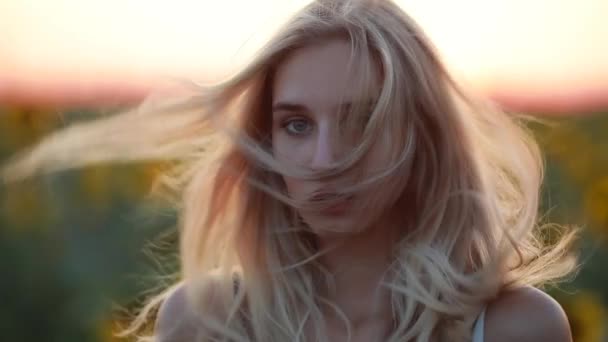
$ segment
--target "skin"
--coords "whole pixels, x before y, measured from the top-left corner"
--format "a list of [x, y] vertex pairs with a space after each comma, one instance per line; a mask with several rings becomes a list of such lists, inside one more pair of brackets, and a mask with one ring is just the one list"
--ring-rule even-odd
[[[366, 119], [346, 117], [345, 120], [360, 119], [359, 130], [339, 133], [340, 129], [338, 111], [347, 109], [352, 103], [368, 104], [373, 102], [375, 96], [371, 95], [365, 99], [360, 99], [350, 85], [354, 80], [347, 66], [349, 43], [342, 40], [336, 40], [331, 44], [321, 44], [299, 50], [286, 59], [276, 71], [272, 91], [272, 127], [273, 153], [280, 162], [315, 171], [328, 169], [346, 155], [358, 140]], [[349, 209], [349, 203], [337, 204], [342, 210], [338, 213], [328, 213], [310, 210], [299, 212], [303, 219], [315, 232], [326, 240], [341, 234], [331, 234], [328, 230], [344, 230], [351, 232], [365, 228], [373, 223], [369, 215], [344, 214]], [[352, 183], [378, 170], [377, 166], [388, 164], [388, 142], [377, 139], [362, 167], [340, 177]], [[331, 192], [331, 185], [313, 181], [305, 181], [289, 177], [283, 177], [288, 192], [291, 197], [298, 200], [309, 200], [316, 192]]]
[[[314, 169], [329, 168], [349, 147], [342, 139], [336, 139], [337, 109], [340, 105], [337, 99], [354, 101], [349, 72], [346, 67], [351, 45], [345, 40], [333, 39], [302, 48], [291, 54], [278, 68], [273, 87], [273, 152], [280, 161]], [[394, 233], [383, 228], [383, 224], [370, 225], [365, 218], [352, 213], [332, 214], [301, 212], [302, 219], [317, 233], [321, 247], [339, 242], [339, 246], [323, 257], [322, 262], [334, 273], [337, 291], [328, 295], [352, 322], [352, 341], [382, 341], [390, 329], [392, 317], [388, 293], [381, 289], [379, 282], [391, 260], [388, 251], [395, 240]], [[570, 329], [565, 313], [558, 303], [542, 291], [529, 287], [503, 292], [487, 306], [485, 325], [485, 341], [495, 342], [512, 341], [543, 341], [564, 342], [571, 341]], [[161, 341], [186, 341], [191, 339], [197, 326], [189, 316], [183, 288], [179, 288], [163, 304], [159, 313], [156, 329]], [[313, 192], [325, 189], [323, 183], [284, 177], [289, 196], [299, 199], [308, 199]], [[325, 315], [329, 328], [329, 341], [346, 341], [346, 332], [339, 318], [329, 310]], [[372, 153], [373, 157], [364, 173], [382, 163], [384, 147], [380, 141]], [[329, 227], [351, 228], [358, 233], [338, 234], [325, 231]], [[362, 224], [366, 229], [359, 233]]]

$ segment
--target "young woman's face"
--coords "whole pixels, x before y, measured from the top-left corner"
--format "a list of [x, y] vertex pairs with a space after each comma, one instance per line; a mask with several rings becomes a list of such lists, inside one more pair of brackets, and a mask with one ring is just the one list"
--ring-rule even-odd
[[[274, 79], [272, 99], [273, 126], [272, 131], [274, 156], [281, 162], [317, 171], [328, 168], [353, 147], [356, 141], [356, 137], [340, 134], [338, 112], [346, 110], [350, 103], [364, 103], [373, 102], [373, 98], [367, 99], [356, 98], [352, 84], [353, 76], [347, 66], [351, 52], [351, 44], [345, 40], [336, 39], [299, 49], [292, 54], [279, 66]], [[351, 211], [352, 201], [345, 200], [322, 211], [300, 211], [300, 215], [313, 230], [324, 228], [344, 230], [355, 229], [354, 225], [361, 222], [360, 213], [356, 214]], [[304, 180], [288, 177], [283, 177], [289, 196], [298, 200], [315, 200], [333, 191], [319, 181]], [[371, 154], [371, 164], [381, 163], [382, 155], [376, 145]], [[354, 119], [346, 117], [341, 120], [349, 120]], [[356, 181], [354, 177], [347, 181]]]

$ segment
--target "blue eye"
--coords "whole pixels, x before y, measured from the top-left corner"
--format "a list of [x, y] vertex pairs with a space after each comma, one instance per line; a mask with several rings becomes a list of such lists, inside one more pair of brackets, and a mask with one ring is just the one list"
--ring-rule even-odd
[[313, 128], [309, 120], [302, 118], [294, 118], [285, 121], [282, 126], [286, 130], [288, 134], [296, 136], [304, 135], [308, 133]]

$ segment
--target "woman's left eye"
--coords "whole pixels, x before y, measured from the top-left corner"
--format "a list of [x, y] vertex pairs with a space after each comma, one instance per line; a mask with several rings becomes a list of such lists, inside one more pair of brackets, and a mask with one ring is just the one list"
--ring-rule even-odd
[[288, 134], [295, 136], [299, 136], [307, 134], [312, 128], [312, 124], [307, 119], [301, 118], [292, 118], [294, 119], [289, 119], [285, 121], [281, 126], [286, 130]]

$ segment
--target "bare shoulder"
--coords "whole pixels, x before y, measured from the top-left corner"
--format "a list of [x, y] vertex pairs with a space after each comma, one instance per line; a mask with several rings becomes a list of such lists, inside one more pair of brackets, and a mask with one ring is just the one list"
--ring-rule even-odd
[[204, 295], [195, 306], [189, 295], [188, 288], [183, 282], [173, 287], [159, 308], [154, 329], [154, 334], [155, 342], [182, 342], [180, 341], [189, 342], [199, 340], [204, 334], [203, 316], [207, 319], [220, 319], [223, 317], [220, 302], [220, 291], [222, 283], [217, 275], [210, 275], [205, 279], [204, 290]]
[[570, 327], [566, 314], [558, 302], [544, 292], [532, 287], [522, 287], [517, 289], [502, 292], [487, 308], [485, 322], [485, 341], [490, 342], [516, 341], [520, 342], [537, 341], [572, 342]]
[[195, 340], [200, 325], [197, 317], [189, 303], [186, 286], [182, 283], [174, 287], [162, 303], [157, 314], [154, 331], [155, 342], [164, 342], [173, 341], [171, 342], [191, 341]]

